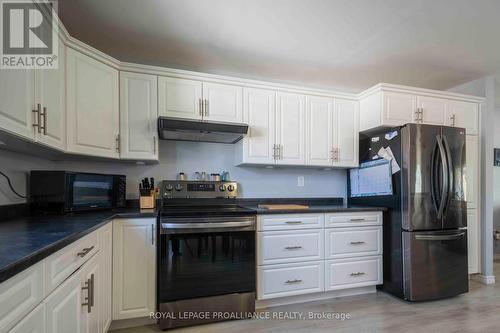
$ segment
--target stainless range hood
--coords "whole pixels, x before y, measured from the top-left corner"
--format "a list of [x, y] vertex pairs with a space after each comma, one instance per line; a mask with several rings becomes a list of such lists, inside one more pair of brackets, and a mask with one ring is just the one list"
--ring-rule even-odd
[[185, 119], [169, 117], [158, 117], [158, 124], [159, 138], [165, 140], [188, 141], [223, 143], [233, 144], [241, 140], [248, 131], [248, 125], [244, 124], [238, 124], [222, 122], [217, 122]]

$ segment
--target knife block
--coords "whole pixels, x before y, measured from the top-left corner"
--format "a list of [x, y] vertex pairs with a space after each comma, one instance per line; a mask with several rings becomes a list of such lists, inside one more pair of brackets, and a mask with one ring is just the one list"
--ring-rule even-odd
[[150, 193], [151, 194], [146, 196], [141, 194], [139, 204], [140, 202], [140, 209], [154, 209], [156, 204], [156, 200], [155, 191], [151, 191]]

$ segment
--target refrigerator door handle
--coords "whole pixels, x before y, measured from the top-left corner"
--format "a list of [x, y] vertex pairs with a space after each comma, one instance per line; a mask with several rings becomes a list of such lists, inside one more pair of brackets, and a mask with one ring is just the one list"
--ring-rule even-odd
[[437, 217], [442, 220], [445, 207], [448, 200], [449, 182], [448, 183], [449, 178], [448, 174], [449, 170], [448, 167], [448, 163], [445, 149], [442, 140], [442, 136], [438, 135], [437, 137], [437, 141], [441, 158], [441, 162], [443, 179], [443, 185], [441, 189], [441, 198]]
[[447, 196], [444, 209], [443, 210], [443, 216], [446, 211], [447, 211], [450, 204], [453, 193], [454, 176], [453, 163], [450, 151], [450, 147], [447, 140], [446, 136], [442, 135], [442, 141], [446, 151], [447, 168], [447, 172], [446, 176], [447, 180]]
[[439, 203], [438, 205], [439, 200], [437, 191], [436, 187], [437, 169], [438, 163], [437, 165], [438, 151], [438, 146], [437, 141], [432, 152], [431, 157], [430, 164], [431, 162], [430, 182], [431, 190], [431, 197], [433, 206], [436, 212], [437, 215], [439, 211]]
[[448, 234], [428, 235], [415, 235], [415, 239], [418, 240], [437, 241], [455, 240], [460, 238], [464, 236], [466, 232], [459, 232], [461, 233]]

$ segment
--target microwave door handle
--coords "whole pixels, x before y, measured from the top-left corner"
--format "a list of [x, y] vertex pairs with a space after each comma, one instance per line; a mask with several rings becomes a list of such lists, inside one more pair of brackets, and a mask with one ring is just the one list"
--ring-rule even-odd
[[441, 198], [437, 217], [442, 220], [444, 211], [448, 198], [448, 188], [449, 184], [448, 179], [448, 166], [445, 148], [440, 135], [438, 135], [437, 138], [441, 160], [442, 176], [442, 182], [443, 182], [441, 190]]

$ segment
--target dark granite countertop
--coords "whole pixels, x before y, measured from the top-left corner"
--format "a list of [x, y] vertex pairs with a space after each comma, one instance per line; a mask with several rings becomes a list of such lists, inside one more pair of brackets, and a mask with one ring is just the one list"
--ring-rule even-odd
[[383, 207], [369, 207], [359, 206], [337, 205], [311, 205], [306, 209], [275, 209], [271, 210], [264, 208], [260, 208], [257, 206], [245, 206], [254, 210], [259, 214], [290, 214], [313, 213], [341, 212], [355, 212], [378, 211], [384, 211], [387, 209]]
[[154, 210], [141, 210], [137, 208], [128, 208], [120, 210], [91, 212], [60, 216], [29, 216], [13, 218], [0, 221], [0, 283], [38, 262], [66, 246], [106, 224], [115, 218], [127, 218], [156, 217], [158, 213]]

